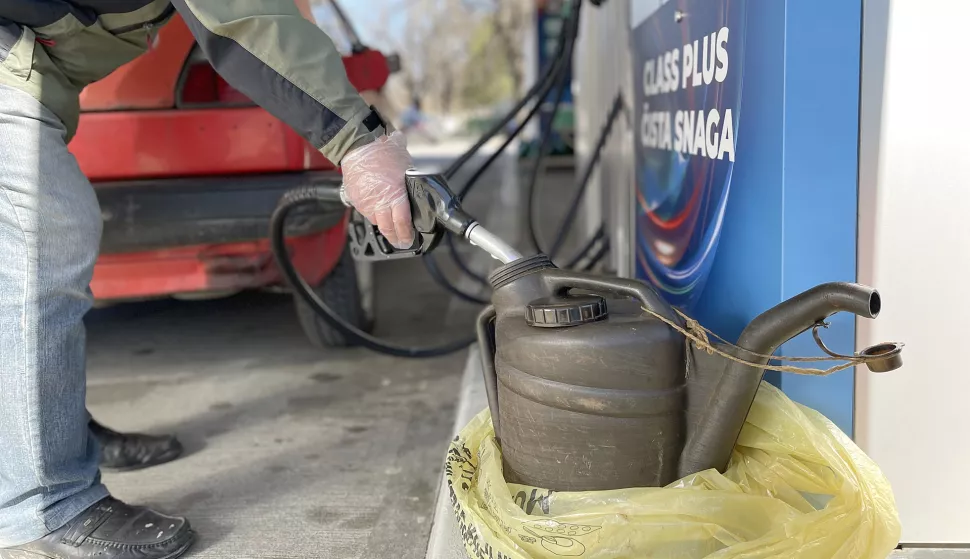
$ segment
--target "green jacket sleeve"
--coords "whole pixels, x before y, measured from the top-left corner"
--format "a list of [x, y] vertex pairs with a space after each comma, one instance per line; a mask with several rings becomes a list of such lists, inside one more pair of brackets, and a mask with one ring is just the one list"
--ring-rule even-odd
[[384, 132], [381, 128], [371, 130], [365, 121], [372, 111], [349, 81], [340, 54], [329, 37], [313, 23], [304, 18], [292, 0], [172, 0], [213, 67], [228, 83], [301, 134], [337, 165], [350, 150], [372, 141]]

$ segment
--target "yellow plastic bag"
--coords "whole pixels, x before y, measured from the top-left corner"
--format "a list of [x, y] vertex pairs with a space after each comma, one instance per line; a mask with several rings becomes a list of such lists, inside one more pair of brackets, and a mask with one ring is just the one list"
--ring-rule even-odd
[[775, 387], [763, 382], [725, 474], [711, 470], [692, 475], [663, 488], [640, 488], [595, 492], [557, 492], [505, 482], [488, 410], [483, 411], [461, 431], [449, 448], [446, 474], [451, 500], [468, 556], [477, 559], [557, 559], [565, 556], [592, 559], [797, 557], [806, 559], [859, 558], [885, 559], [898, 543], [900, 528], [891, 487], [879, 469], [848, 437], [818, 412], [794, 403]]

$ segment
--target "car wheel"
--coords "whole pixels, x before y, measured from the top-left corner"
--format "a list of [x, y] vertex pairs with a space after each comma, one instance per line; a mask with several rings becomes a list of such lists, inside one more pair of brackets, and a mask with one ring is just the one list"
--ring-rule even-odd
[[[331, 272], [314, 290], [321, 299], [342, 318], [354, 326], [369, 333], [373, 326], [373, 319], [366, 313], [362, 302], [364, 298], [358, 279], [355, 263], [348, 250], [344, 250], [336, 266]], [[339, 331], [331, 326], [298, 296], [294, 296], [297, 315], [301, 326], [306, 336], [313, 345], [321, 349], [347, 347], [355, 345]]]

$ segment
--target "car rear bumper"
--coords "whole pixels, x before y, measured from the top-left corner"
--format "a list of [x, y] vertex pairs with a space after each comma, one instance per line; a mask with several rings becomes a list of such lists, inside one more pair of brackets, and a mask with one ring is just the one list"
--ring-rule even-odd
[[[94, 184], [101, 208], [104, 229], [102, 235], [101, 254], [113, 254], [139, 252], [190, 246], [233, 243], [264, 239], [268, 236], [270, 217], [280, 197], [290, 189], [307, 186], [339, 186], [342, 177], [336, 171], [281, 174], [102, 182]], [[288, 235], [302, 236], [323, 231], [341, 224], [348, 210], [342, 204], [322, 203], [311, 211], [295, 212], [288, 222]]]
[[[95, 268], [91, 287], [95, 297], [103, 301], [131, 300], [182, 294], [224, 293], [277, 285], [282, 282], [268, 242], [270, 216], [283, 193], [293, 188], [339, 184], [340, 176], [332, 171], [288, 174], [190, 179], [170, 179], [100, 183], [94, 185], [101, 205], [103, 222], [102, 251]], [[287, 225], [290, 256], [301, 276], [312, 285], [321, 282], [337, 263], [346, 243], [347, 208], [338, 203], [322, 203], [316, 207], [294, 212]]]

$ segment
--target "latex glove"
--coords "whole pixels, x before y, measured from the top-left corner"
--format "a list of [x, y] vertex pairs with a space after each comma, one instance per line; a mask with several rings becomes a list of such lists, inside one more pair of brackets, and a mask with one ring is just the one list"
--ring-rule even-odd
[[351, 205], [372, 224], [376, 225], [391, 244], [400, 249], [409, 248], [413, 242], [412, 218], [405, 183], [405, 173], [413, 164], [406, 145], [406, 138], [399, 130], [349, 152], [341, 162], [343, 181], [341, 195], [345, 203]]

